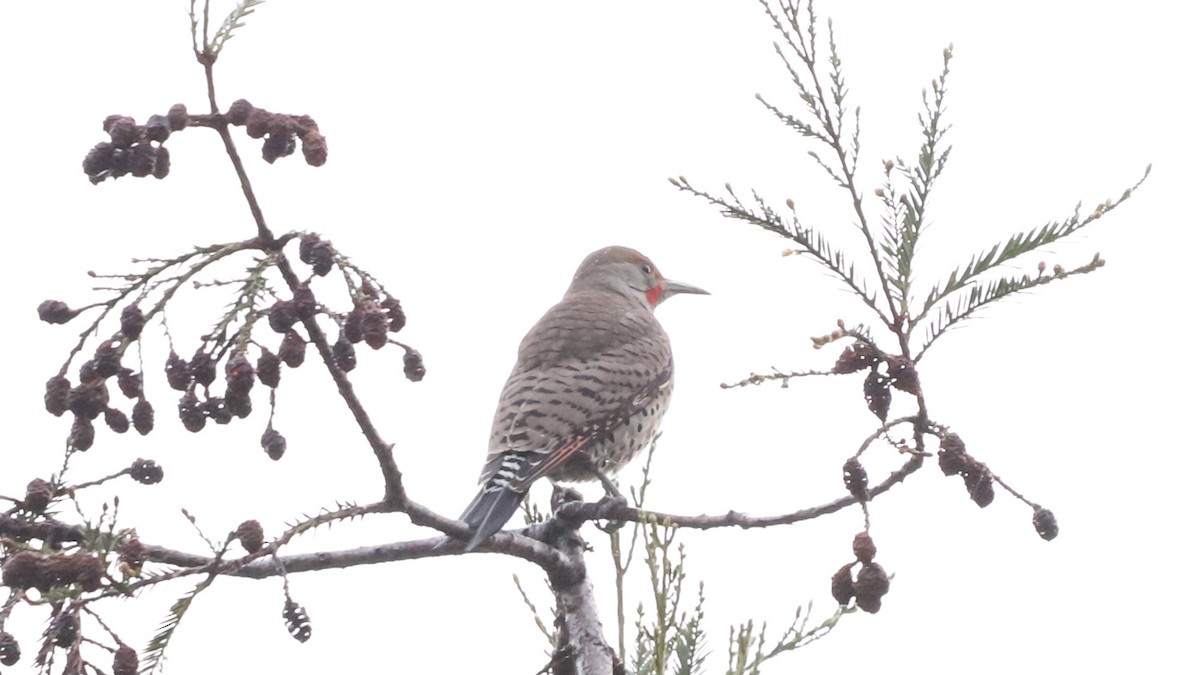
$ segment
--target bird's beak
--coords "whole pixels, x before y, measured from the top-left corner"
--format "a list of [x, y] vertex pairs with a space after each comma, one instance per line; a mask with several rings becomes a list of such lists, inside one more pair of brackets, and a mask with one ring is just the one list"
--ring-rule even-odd
[[677, 294], [693, 294], [710, 295], [707, 291], [695, 286], [681, 282], [664, 279], [662, 283], [663, 290], [659, 302], [661, 302], [670, 297]]

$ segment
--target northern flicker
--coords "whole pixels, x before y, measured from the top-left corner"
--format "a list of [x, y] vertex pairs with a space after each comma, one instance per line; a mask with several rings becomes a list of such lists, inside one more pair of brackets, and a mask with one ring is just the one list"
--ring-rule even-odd
[[535, 324], [520, 344], [516, 365], [504, 386], [494, 418], [487, 458], [480, 479], [481, 489], [460, 518], [472, 528], [468, 551], [503, 527], [516, 510], [533, 482], [542, 477], [565, 481], [598, 479], [623, 467], [653, 439], [666, 410], [673, 387], [673, 362], [669, 339], [652, 311], [670, 296], [681, 293], [708, 294], [698, 287], [665, 279], [651, 260], [631, 248], [613, 246], [591, 253], [579, 267], [562, 300]]

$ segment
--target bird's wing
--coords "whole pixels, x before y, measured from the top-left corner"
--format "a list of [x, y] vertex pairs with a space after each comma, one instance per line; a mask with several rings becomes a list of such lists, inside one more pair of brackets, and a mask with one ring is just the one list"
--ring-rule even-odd
[[657, 396], [659, 390], [671, 379], [671, 364], [669, 360], [656, 372], [641, 374], [624, 368], [619, 358], [609, 358], [590, 362], [564, 363], [532, 373], [514, 372], [504, 390], [495, 420], [490, 451], [480, 481], [524, 493], [534, 481], [550, 473], [594, 442], [603, 441], [616, 427], [642, 412]]

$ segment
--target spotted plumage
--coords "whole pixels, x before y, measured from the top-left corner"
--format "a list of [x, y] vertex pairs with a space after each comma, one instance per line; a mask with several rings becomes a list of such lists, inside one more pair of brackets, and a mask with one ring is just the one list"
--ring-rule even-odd
[[566, 481], [594, 480], [597, 472], [612, 473], [624, 466], [653, 439], [667, 407], [673, 386], [673, 364], [669, 340], [652, 310], [674, 293], [705, 293], [699, 288], [664, 279], [652, 262], [635, 250], [613, 246], [593, 253], [582, 263], [564, 297], [535, 324], [519, 346], [517, 362], [502, 391], [492, 426], [489, 451], [480, 479], [480, 491], [461, 517], [472, 528], [471, 549], [505, 525], [534, 481], [542, 477]]

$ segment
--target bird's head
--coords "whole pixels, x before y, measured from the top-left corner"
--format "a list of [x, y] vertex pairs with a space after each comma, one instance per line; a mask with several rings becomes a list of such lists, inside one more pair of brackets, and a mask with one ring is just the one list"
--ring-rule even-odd
[[568, 292], [603, 290], [615, 292], [644, 303], [652, 310], [668, 298], [676, 294], [709, 294], [704, 290], [692, 285], [664, 278], [653, 262], [636, 250], [619, 246], [611, 246], [597, 251], [589, 255], [578, 268]]

